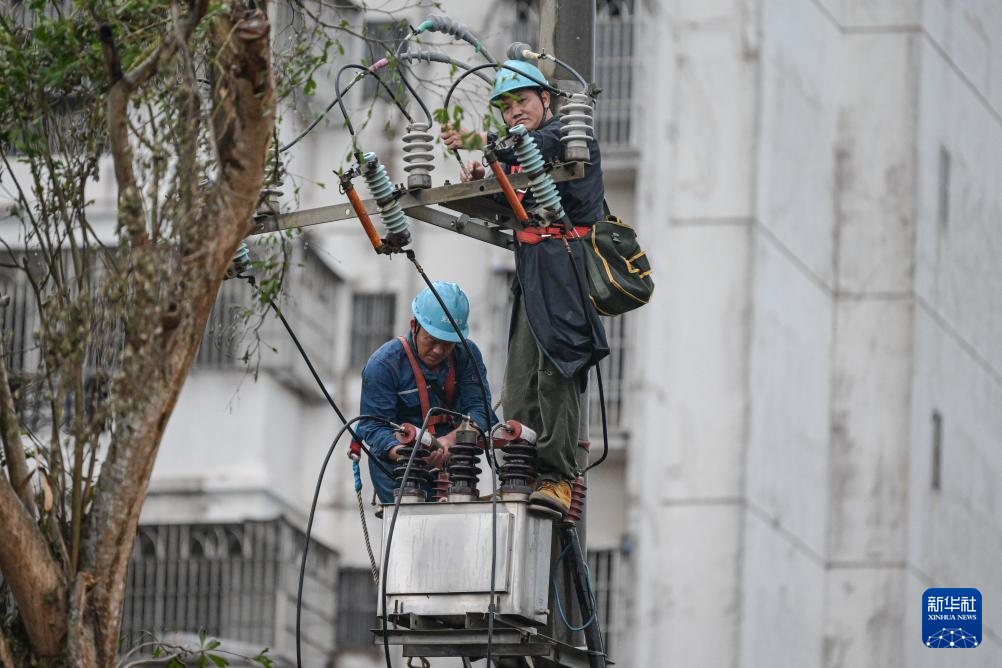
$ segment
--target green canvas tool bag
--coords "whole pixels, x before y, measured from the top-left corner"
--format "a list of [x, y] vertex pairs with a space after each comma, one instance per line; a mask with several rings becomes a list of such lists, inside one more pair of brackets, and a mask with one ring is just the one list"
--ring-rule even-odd
[[608, 316], [620, 315], [648, 303], [654, 290], [651, 266], [645, 251], [640, 248], [634, 229], [616, 217], [607, 213], [606, 219], [594, 224], [589, 235], [584, 241], [588, 283], [591, 300], [599, 313]]

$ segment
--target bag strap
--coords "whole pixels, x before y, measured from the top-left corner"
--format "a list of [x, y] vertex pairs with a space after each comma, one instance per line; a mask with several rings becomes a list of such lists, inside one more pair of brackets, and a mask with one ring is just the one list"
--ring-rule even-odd
[[603, 198], [603, 208], [604, 214], [606, 218], [607, 219], [612, 215], [611, 210], [605, 198]]

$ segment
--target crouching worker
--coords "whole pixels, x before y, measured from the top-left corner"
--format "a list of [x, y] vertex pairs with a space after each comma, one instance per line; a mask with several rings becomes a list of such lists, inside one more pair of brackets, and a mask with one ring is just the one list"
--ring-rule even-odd
[[[485, 404], [475, 367], [486, 385], [487, 374], [481, 353], [476, 344], [468, 339], [472, 355], [471, 359], [434, 294], [426, 288], [414, 298], [408, 335], [391, 339], [374, 352], [363, 368], [360, 413], [384, 418], [398, 424], [408, 423], [420, 427], [431, 408], [440, 407], [469, 416], [485, 433], [494, 421], [489, 387], [485, 387], [487, 404]], [[359, 422], [358, 434], [389, 471], [402, 463], [397, 433], [390, 427], [372, 420]], [[442, 446], [426, 459], [432, 468], [443, 468], [449, 457], [449, 449], [454, 443], [460, 420], [448, 415], [433, 415], [428, 421], [429, 429]], [[434, 282], [435, 287], [465, 338], [468, 334], [469, 299], [456, 283]], [[380, 503], [394, 502], [394, 480], [378, 467], [369, 465], [370, 476]]]

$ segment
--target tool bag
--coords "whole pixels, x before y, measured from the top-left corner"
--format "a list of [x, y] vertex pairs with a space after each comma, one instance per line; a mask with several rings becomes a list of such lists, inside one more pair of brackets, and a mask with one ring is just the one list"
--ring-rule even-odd
[[648, 303], [655, 288], [649, 259], [639, 245], [635, 230], [610, 213], [606, 205], [606, 219], [594, 224], [588, 236], [584, 238], [585, 257], [590, 298], [599, 313], [608, 316], [620, 315]]

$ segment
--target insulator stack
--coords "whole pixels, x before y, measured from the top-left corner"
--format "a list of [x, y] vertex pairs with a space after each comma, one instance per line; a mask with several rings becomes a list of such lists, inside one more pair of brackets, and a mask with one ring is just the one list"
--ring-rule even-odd
[[537, 449], [534, 444], [523, 441], [508, 441], [501, 449], [504, 454], [503, 464], [498, 467], [501, 480], [501, 494], [531, 494], [536, 476]]
[[447, 471], [438, 471], [438, 473], [433, 484], [433, 501], [438, 502], [442, 502], [447, 501], [450, 489], [450, 479]]
[[564, 518], [565, 523], [577, 525], [583, 515], [587, 489], [583, 476], [578, 476], [572, 484], [572, 489], [570, 507]]
[[430, 173], [434, 168], [433, 137], [428, 131], [430, 127], [428, 123], [422, 122], [415, 122], [408, 125], [407, 132], [403, 137], [405, 170], [408, 174], [407, 185], [408, 189], [421, 188], [430, 188], [432, 184]]
[[561, 130], [562, 136], [561, 140], [564, 144], [564, 159], [570, 161], [587, 161], [590, 156], [588, 143], [593, 140], [593, 115], [594, 111], [592, 98], [584, 93], [576, 93], [571, 96], [570, 100], [561, 107], [561, 117], [563, 124]]
[[225, 275], [225, 279], [238, 277], [245, 273], [251, 269], [251, 256], [249, 248], [245, 241], [241, 243], [234, 255]]
[[393, 474], [395, 482], [395, 494], [404, 497], [403, 501], [426, 501], [427, 496], [424, 488], [431, 480], [429, 466], [426, 459], [431, 452], [424, 447], [420, 447], [413, 460], [405, 482], [403, 478], [407, 463], [415, 446], [409, 445], [397, 449], [398, 459], [397, 464], [393, 470]]
[[547, 211], [552, 213], [556, 219], [562, 218], [564, 214], [558, 191], [551, 177], [544, 169], [544, 162], [541, 154], [533, 139], [522, 125], [516, 125], [510, 129], [510, 133], [516, 137], [515, 151], [517, 160], [523, 171], [530, 178], [530, 185], [535, 201]]
[[392, 185], [384, 167], [379, 161], [375, 153], [370, 152], [363, 155], [362, 175], [367, 184], [371, 194], [380, 208], [380, 213], [384, 227], [389, 233], [404, 234], [408, 232], [409, 225], [396, 197]]
[[450, 483], [450, 500], [474, 500], [478, 497], [477, 480], [481, 470], [479, 466], [479, 458], [481, 450], [477, 444], [478, 434], [472, 430], [461, 429], [456, 432], [455, 442], [450, 449], [450, 456], [447, 467]]

